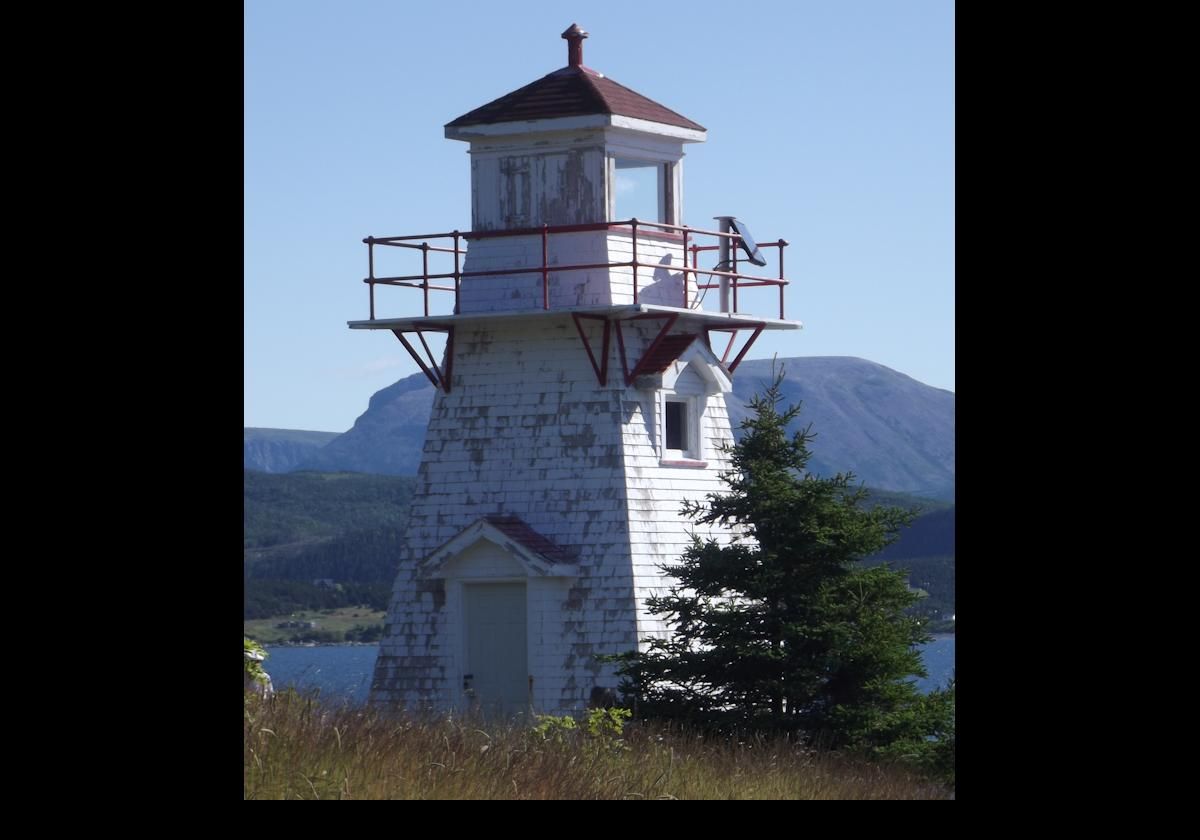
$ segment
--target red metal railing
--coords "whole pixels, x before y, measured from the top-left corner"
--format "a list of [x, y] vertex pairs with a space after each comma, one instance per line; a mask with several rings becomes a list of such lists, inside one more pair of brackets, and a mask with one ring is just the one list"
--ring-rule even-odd
[[[739, 272], [737, 252], [742, 237], [737, 234], [639, 220], [635, 218], [627, 221], [498, 231], [470, 231], [390, 237], [367, 237], [363, 241], [368, 247], [369, 276], [363, 280], [369, 287], [371, 320], [375, 320], [375, 285], [381, 285], [422, 289], [425, 316], [429, 315], [430, 291], [454, 292], [456, 314], [459, 310], [459, 299], [463, 278], [533, 274], [541, 275], [542, 309], [550, 310], [549, 273], [624, 267], [632, 268], [633, 303], [639, 303], [639, 269], [658, 269], [659, 264], [640, 262], [638, 258], [639, 228], [653, 228], [648, 234], [644, 229], [640, 240], [655, 242], [680, 242], [683, 254], [682, 308], [690, 308], [688, 276], [695, 278], [697, 292], [720, 287], [720, 281], [712, 282], [712, 278], [728, 278], [732, 292], [732, 312], [738, 313], [738, 289], [773, 286], [779, 289], [779, 318], [784, 319], [784, 289], [789, 283], [784, 276], [783, 249], [789, 244], [784, 240], [758, 243], [760, 249], [776, 248], [778, 252], [779, 277], [767, 277]], [[603, 231], [629, 232], [631, 239], [631, 259], [627, 261], [549, 265], [549, 238], [556, 234]], [[460, 257], [468, 252], [461, 247], [465, 240], [540, 234], [541, 240], [541, 264], [481, 271], [461, 271]], [[375, 277], [375, 246], [413, 249], [422, 251], [421, 274]], [[731, 270], [701, 269], [698, 263], [699, 253], [719, 250], [720, 244], [698, 245], [691, 240], [702, 236], [731, 239]], [[453, 272], [429, 273], [430, 252], [453, 254]], [[452, 239], [450, 247], [429, 244], [429, 240]], [[437, 285], [432, 281], [453, 280], [453, 285]], [[698, 275], [707, 275], [709, 282], [701, 285]], [[692, 257], [690, 267], [687, 258], [689, 251]]]

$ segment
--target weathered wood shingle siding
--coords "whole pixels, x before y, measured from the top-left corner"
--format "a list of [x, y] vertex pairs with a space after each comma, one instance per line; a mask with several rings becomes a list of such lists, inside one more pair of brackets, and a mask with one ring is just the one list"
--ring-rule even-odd
[[[654, 426], [656, 392], [626, 388], [618, 373], [599, 386], [568, 315], [546, 320], [519, 320], [488, 328], [464, 329], [458, 338], [451, 393], [437, 393], [429, 424], [419, 482], [372, 687], [372, 700], [441, 707], [462, 707], [462, 595], [454, 582], [424, 578], [417, 564], [480, 517], [495, 514], [518, 514], [531, 528], [576, 556], [575, 577], [529, 577], [530, 668], [534, 679], [534, 707], [543, 712], [583, 709], [593, 686], [615, 687], [611, 666], [597, 662], [594, 655], [625, 652], [662, 627], [640, 608], [641, 599], [665, 585], [658, 565], [676, 559], [689, 542], [689, 524], [679, 513], [683, 498], [699, 498], [717, 488], [717, 472], [725, 462], [712, 443], [729, 437], [721, 395], [708, 398], [704, 424], [708, 469], [662, 467], [647, 425]], [[628, 350], [639, 355], [653, 330], [645, 325], [628, 331]], [[470, 577], [509, 578], [514, 569], [474, 565]], [[621, 370], [615, 345], [609, 360], [610, 371]]]

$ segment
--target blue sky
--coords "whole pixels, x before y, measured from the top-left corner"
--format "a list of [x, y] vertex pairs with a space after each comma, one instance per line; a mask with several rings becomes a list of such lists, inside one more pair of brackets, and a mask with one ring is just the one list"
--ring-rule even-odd
[[[937, 387], [954, 390], [954, 5], [940, 0], [862, 0], [670, 4], [611, 0], [605, 2], [410, 3], [369, 0], [244, 0], [244, 425], [344, 432], [366, 408], [370, 394], [417, 370], [395, 337], [384, 331], [350, 331], [345, 321], [367, 318], [365, 237], [440, 232], [471, 225], [468, 145], [443, 138], [444, 123], [566, 64], [566, 43], [558, 35], [575, 21], [591, 34], [584, 44], [584, 64], [706, 126], [709, 140], [685, 147], [684, 222], [709, 229], [714, 215], [731, 214], [749, 223], [758, 241], [787, 239], [788, 317], [804, 321], [804, 330], [763, 335], [749, 357], [847, 355], [870, 359]], [[416, 315], [420, 294], [382, 288], [389, 299]]]

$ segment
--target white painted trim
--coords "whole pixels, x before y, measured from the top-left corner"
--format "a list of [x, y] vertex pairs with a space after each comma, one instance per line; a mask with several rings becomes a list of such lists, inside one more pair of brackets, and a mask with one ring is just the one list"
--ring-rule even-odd
[[477, 138], [506, 136], [590, 128], [603, 128], [611, 124], [607, 115], [603, 114], [590, 115], [472, 125], [466, 126], [445, 126], [444, 136], [448, 139], [469, 141]]
[[443, 135], [448, 139], [467, 141], [483, 138], [594, 128], [614, 128], [681, 140], [685, 142], [705, 142], [707, 132], [619, 115], [596, 114], [591, 115], [461, 126], [445, 126]]
[[[643, 221], [671, 224], [678, 224], [675, 219], [666, 218], [666, 208], [668, 204], [668, 192], [674, 188], [673, 179], [663, 167], [675, 165], [673, 160], [644, 154], [617, 153], [609, 147], [606, 151], [607, 156], [605, 169], [607, 181], [605, 188], [608, 196], [607, 217], [608, 221], [625, 221], [618, 215], [617, 204], [617, 193], [618, 161], [631, 161], [642, 165], [625, 168], [654, 169], [656, 185], [656, 218]], [[657, 231], [661, 233], [674, 233], [666, 231]]]
[[607, 152], [622, 157], [628, 157], [667, 161], [677, 161], [684, 157], [682, 146], [676, 140], [615, 129], [608, 129], [603, 132], [603, 142]]
[[698, 130], [619, 115], [611, 115], [610, 125], [616, 128], [621, 128], [645, 133], [671, 137], [688, 142], [704, 142], [706, 138], [706, 130]]
[[[659, 392], [657, 402], [661, 419], [660, 452], [660, 461], [704, 461], [700, 425], [703, 413], [701, 405], [707, 401], [707, 396], [698, 396], [686, 394], [678, 394], [671, 389], [664, 389]], [[668, 403], [677, 403], [684, 405], [684, 437], [685, 449], [671, 449], [667, 448], [666, 429], [666, 407]]]
[[663, 374], [663, 383], [665, 388], [673, 388], [678, 377], [689, 366], [694, 365], [697, 372], [709, 385], [709, 393], [729, 393], [732, 389], [731, 379], [715, 355], [707, 348], [702, 340], [698, 337]]
[[765, 318], [746, 314], [724, 313], [686, 309], [655, 304], [620, 304], [604, 306], [574, 307], [564, 309], [493, 312], [438, 316], [347, 321], [348, 327], [352, 329], [414, 329], [437, 325], [443, 325], [500, 319], [510, 320], [568, 316], [572, 313], [610, 315], [617, 318], [652, 313], [678, 314], [681, 326], [692, 325], [729, 326], [740, 323], [749, 324], [763, 323], [765, 330], [794, 330], [803, 328], [803, 322]]
[[480, 518], [442, 545], [430, 552], [418, 565], [427, 577], [436, 577], [446, 564], [481, 541], [488, 541], [510, 554], [526, 568], [527, 577], [576, 577], [579, 571], [574, 565], [555, 563], [515, 541], [484, 518]]
[[523, 135], [509, 140], [490, 142], [472, 141], [468, 153], [473, 159], [482, 160], [518, 155], [542, 155], [581, 150], [603, 150], [605, 139], [602, 133], [595, 131], [573, 133], [561, 132], [545, 135]]

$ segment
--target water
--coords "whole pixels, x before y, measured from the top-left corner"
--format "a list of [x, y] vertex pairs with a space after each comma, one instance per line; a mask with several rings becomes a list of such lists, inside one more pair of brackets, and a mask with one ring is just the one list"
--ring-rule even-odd
[[263, 664], [277, 692], [293, 684], [300, 691], [316, 688], [326, 698], [348, 698], [360, 703], [367, 701], [378, 645], [337, 645], [306, 647], [267, 647], [269, 656]]
[[929, 674], [929, 678], [916, 680], [919, 689], [924, 693], [928, 693], [936, 688], [944, 688], [948, 680], [954, 671], [955, 659], [955, 634], [936, 636], [931, 642], [924, 646], [922, 651], [925, 667]]
[[[349, 646], [269, 647], [269, 656], [264, 665], [277, 691], [291, 685], [302, 691], [316, 687], [327, 698], [348, 698], [361, 704], [367, 700], [378, 645], [353, 645]], [[924, 648], [923, 655], [930, 677], [917, 681], [920, 691], [927, 692], [945, 685], [954, 668], [955, 635], [938, 636]]]

